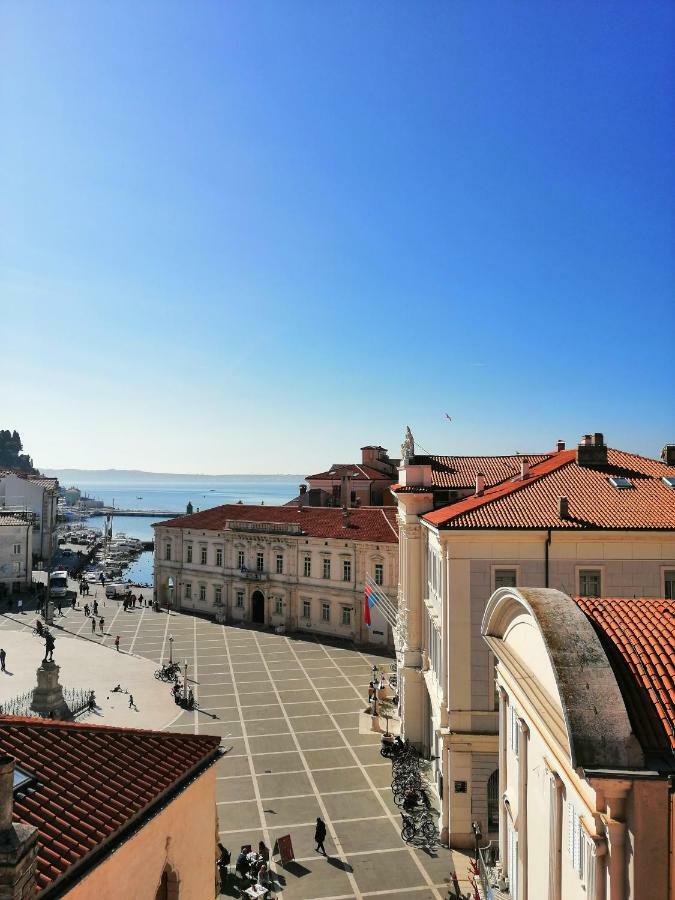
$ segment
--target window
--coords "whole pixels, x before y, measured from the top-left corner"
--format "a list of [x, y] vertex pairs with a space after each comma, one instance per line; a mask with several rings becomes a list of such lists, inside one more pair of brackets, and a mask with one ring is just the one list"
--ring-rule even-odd
[[165, 548], [165, 560], [170, 562], [171, 558], [171, 543], [166, 543]]
[[214, 588], [214, 600], [216, 605], [221, 605], [222, 601], [222, 587], [218, 586]]
[[675, 570], [669, 570], [664, 572], [664, 597], [671, 600], [675, 600]]
[[303, 611], [302, 615], [304, 619], [310, 619], [311, 609], [311, 601], [306, 598], [303, 602]]
[[376, 563], [374, 569], [374, 579], [376, 584], [380, 586], [383, 585], [383, 572], [384, 568], [382, 563]]
[[284, 559], [283, 554], [277, 552], [276, 557], [276, 574], [283, 574], [283, 565]]
[[322, 621], [326, 622], [330, 622], [330, 604], [325, 601], [322, 605]]
[[323, 558], [323, 579], [330, 579], [331, 575], [331, 562], [330, 558]]
[[633, 484], [629, 478], [622, 476], [614, 476], [609, 478], [609, 481], [612, 486], [621, 489], [633, 488]]
[[243, 550], [239, 550], [238, 553], [238, 560], [237, 565], [240, 570], [245, 568], [245, 555]]
[[275, 598], [275, 615], [283, 615], [283, 602], [282, 598]]
[[343, 606], [342, 609], [342, 626], [351, 626], [351, 620], [352, 608]]
[[236, 591], [236, 607], [243, 610], [244, 604], [244, 591]]
[[671, 489], [675, 489], [675, 476], [662, 476], [662, 480], [665, 485]]
[[573, 803], [568, 801], [567, 808], [568, 854], [574, 871], [583, 879], [586, 864], [585, 853], [585, 832], [583, 828], [581, 817], [577, 813]]
[[203, 602], [206, 601], [206, 586], [204, 585], [200, 585], [199, 588], [199, 600]]
[[351, 580], [351, 561], [347, 560], [343, 560], [343, 581], [347, 582]]
[[579, 594], [583, 597], [600, 597], [601, 593], [601, 574], [599, 570], [580, 570], [579, 575]]
[[192, 563], [193, 557], [193, 548], [191, 544], [188, 544], [186, 548], [186, 562], [188, 563]]
[[518, 715], [514, 706], [510, 704], [509, 708], [510, 712], [510, 742], [511, 748], [516, 756], [518, 756], [519, 750], [519, 739], [520, 731], [518, 723]]
[[264, 554], [262, 551], [258, 551], [256, 555], [256, 572], [263, 572], [264, 566]]
[[487, 810], [488, 832], [498, 831], [499, 827], [499, 771], [497, 768], [490, 776], [487, 783]]
[[18, 556], [21, 552], [21, 544], [14, 544], [13, 547], [13, 554]]
[[186, 583], [184, 586], [184, 593], [185, 599], [189, 600], [190, 599], [192, 598], [192, 587], [191, 583]]
[[218, 567], [222, 567], [223, 563], [223, 549], [221, 548], [217, 548], [216, 551], [216, 566]]
[[495, 569], [494, 576], [494, 590], [505, 587], [515, 587], [517, 583], [517, 571], [514, 569]]
[[201, 565], [206, 565], [207, 563], [207, 548], [205, 547], [201, 547], [200, 552], [200, 559]]
[[311, 577], [311, 556], [305, 556], [304, 561], [304, 577]]

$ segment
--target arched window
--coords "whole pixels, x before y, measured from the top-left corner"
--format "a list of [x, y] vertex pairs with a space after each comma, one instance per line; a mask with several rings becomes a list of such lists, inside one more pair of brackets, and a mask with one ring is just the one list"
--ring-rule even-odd
[[499, 827], [499, 771], [497, 768], [490, 776], [487, 783], [487, 809], [488, 831], [497, 831]]
[[179, 881], [177, 876], [171, 866], [167, 865], [163, 870], [160, 882], [155, 896], [155, 900], [178, 900], [179, 896]]

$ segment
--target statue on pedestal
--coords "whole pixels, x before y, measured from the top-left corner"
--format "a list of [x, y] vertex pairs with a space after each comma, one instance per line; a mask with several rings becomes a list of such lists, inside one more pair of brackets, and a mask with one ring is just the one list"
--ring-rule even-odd
[[407, 426], [404, 440], [401, 446], [402, 465], [407, 465], [415, 454], [414, 439], [410, 427]]
[[53, 653], [55, 645], [55, 639], [49, 630], [45, 630], [44, 634], [45, 644], [45, 654], [43, 662], [53, 662]]

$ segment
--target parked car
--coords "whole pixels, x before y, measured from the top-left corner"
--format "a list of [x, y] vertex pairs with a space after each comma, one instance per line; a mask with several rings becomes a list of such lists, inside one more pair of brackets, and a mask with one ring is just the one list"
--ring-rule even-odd
[[109, 599], [115, 599], [122, 596], [126, 593], [128, 586], [121, 582], [110, 582], [106, 583], [105, 590], [106, 597]]
[[59, 570], [52, 573], [49, 582], [49, 596], [52, 598], [67, 598], [69, 593], [68, 588], [68, 572]]

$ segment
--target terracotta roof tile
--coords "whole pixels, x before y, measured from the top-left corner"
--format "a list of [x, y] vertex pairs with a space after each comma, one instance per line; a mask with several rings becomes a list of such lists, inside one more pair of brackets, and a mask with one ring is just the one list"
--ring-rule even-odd
[[[517, 477], [487, 489], [481, 497], [472, 496], [424, 516], [424, 520], [440, 528], [512, 529], [547, 528], [570, 530], [581, 529], [604, 529], [669, 530], [675, 528], [675, 491], [662, 482], [663, 476], [675, 476], [675, 467], [668, 467], [664, 463], [609, 448], [607, 465], [594, 467], [580, 466], [576, 463], [576, 450], [559, 451], [531, 467], [529, 477], [524, 481]], [[629, 488], [615, 488], [608, 479], [613, 476], [629, 477], [633, 485]], [[560, 496], [568, 498], [569, 513], [566, 519], [560, 519], [558, 505]]]
[[349, 510], [349, 524], [346, 529], [343, 525], [343, 514], [341, 508], [313, 507], [278, 506], [234, 504], [229, 504], [158, 523], [157, 527], [213, 530], [220, 531], [227, 530], [229, 521], [240, 521], [299, 526], [299, 533], [305, 536], [389, 543], [395, 543], [399, 540], [396, 520], [397, 510], [393, 507], [358, 507]]
[[15, 793], [14, 820], [35, 826], [39, 830], [37, 887], [40, 892], [75, 864], [81, 862], [105, 840], [112, 838], [134, 818], [145, 811], [168, 790], [190, 776], [197, 767], [217, 758], [220, 737], [179, 734], [6, 716], [0, 716], [0, 752], [14, 756], [20, 768], [35, 776], [36, 781]]
[[448, 488], [474, 488], [477, 473], [484, 474], [486, 486], [494, 485], [519, 474], [522, 459], [527, 459], [532, 466], [548, 458], [553, 454], [544, 454], [495, 456], [445, 456], [435, 455], [415, 457], [415, 464], [427, 462], [431, 464], [433, 487]]
[[576, 602], [595, 626], [611, 661], [623, 694], [635, 733], [646, 753], [661, 754], [664, 750], [675, 752], [675, 671], [672, 665], [673, 647], [675, 643], [675, 601], [651, 598], [577, 598]]
[[315, 480], [333, 480], [340, 478], [344, 475], [351, 475], [353, 481], [362, 481], [381, 480], [392, 481], [391, 476], [367, 465], [359, 464], [335, 464], [328, 471], [306, 476], [306, 481]]

